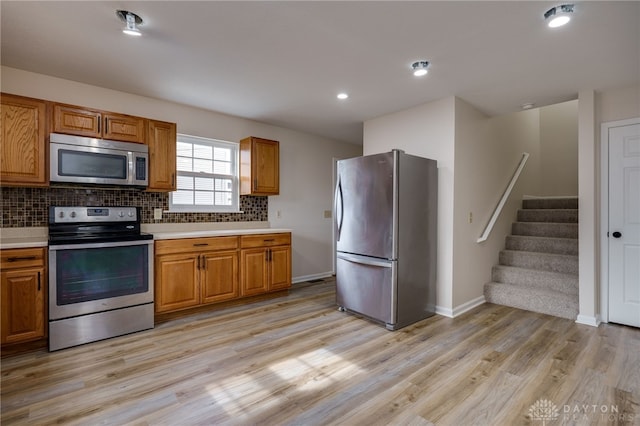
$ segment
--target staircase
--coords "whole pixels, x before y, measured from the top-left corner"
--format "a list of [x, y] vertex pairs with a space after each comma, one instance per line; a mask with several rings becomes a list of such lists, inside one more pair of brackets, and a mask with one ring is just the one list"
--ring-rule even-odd
[[517, 221], [512, 226], [512, 235], [507, 236], [505, 250], [501, 251], [498, 264], [492, 268], [492, 282], [485, 284], [484, 294], [487, 302], [504, 305], [555, 316], [575, 320], [578, 314], [578, 198], [537, 198], [523, 200], [523, 208], [518, 211]]

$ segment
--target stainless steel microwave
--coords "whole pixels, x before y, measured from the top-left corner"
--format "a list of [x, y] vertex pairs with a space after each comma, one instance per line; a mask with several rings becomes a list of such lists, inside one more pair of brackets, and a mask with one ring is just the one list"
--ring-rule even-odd
[[143, 144], [107, 140], [54, 133], [50, 133], [50, 182], [59, 182], [129, 186], [138, 187], [146, 187], [148, 183], [148, 146]]

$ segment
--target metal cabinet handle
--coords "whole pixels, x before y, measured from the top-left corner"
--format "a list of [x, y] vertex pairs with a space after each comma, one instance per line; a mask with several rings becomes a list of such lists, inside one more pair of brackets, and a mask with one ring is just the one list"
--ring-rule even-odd
[[210, 245], [207, 243], [194, 243], [193, 246], [195, 247], [206, 246]]
[[198, 255], [197, 260], [197, 269], [199, 270], [201, 269], [200, 262], [201, 257], [202, 256]]
[[42, 272], [38, 271], [38, 291], [41, 291], [41, 273]]
[[21, 257], [15, 256], [17, 257], [10, 257], [6, 260], [9, 262], [12, 262], [28, 260], [35, 260], [36, 258], [36, 256], [25, 256]]
[[254, 180], [254, 190], [257, 189], [258, 185], [258, 181], [256, 177]]
[[269, 239], [264, 239], [263, 242], [272, 242], [276, 240], [273, 238]]

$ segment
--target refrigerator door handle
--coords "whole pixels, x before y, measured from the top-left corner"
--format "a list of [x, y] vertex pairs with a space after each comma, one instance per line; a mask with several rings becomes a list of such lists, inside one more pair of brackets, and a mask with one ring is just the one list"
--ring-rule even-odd
[[336, 230], [336, 241], [340, 241], [340, 237], [342, 228], [343, 220], [343, 215], [344, 211], [343, 202], [342, 186], [339, 174], [338, 176], [338, 182], [336, 186], [334, 197], [335, 215], [335, 219], [334, 219]]
[[382, 267], [391, 268], [393, 264], [390, 260], [371, 258], [364, 256], [357, 255], [344, 253], [338, 253], [337, 256], [340, 259], [347, 261], [366, 265]]

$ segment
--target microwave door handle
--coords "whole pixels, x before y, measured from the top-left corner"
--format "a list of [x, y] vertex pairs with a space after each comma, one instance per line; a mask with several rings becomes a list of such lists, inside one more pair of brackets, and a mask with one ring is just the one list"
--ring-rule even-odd
[[129, 151], [127, 152], [128, 162], [128, 170], [127, 183], [132, 184], [136, 183], [135, 182], [135, 165], [134, 167], [135, 159], [135, 155], [133, 152]]

